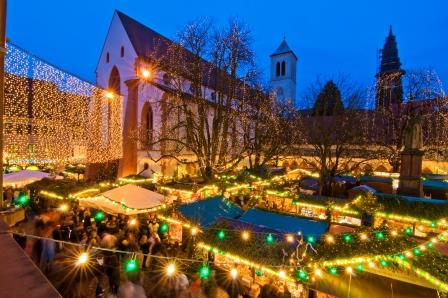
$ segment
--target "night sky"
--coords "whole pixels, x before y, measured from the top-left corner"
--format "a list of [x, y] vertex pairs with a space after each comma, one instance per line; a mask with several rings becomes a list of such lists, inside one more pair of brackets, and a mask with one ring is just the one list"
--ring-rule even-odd
[[327, 77], [341, 73], [348, 75], [365, 87], [372, 85], [377, 65], [377, 49], [382, 47], [391, 23], [397, 39], [403, 69], [434, 68], [442, 80], [448, 85], [448, 1], [444, 0], [368, 0], [364, 1], [344, 0], [309, 0], [267, 1], [263, 0], [189, 1], [174, 0], [166, 1], [136, 0], [10, 0], [8, 4], [7, 34], [11, 41], [50, 62], [89, 81], [94, 82], [96, 65], [114, 10], [118, 9], [171, 39], [185, 23], [197, 17], [208, 16], [219, 24], [226, 24], [228, 17], [237, 17], [251, 27], [258, 63], [268, 76], [269, 56], [281, 42], [285, 33], [289, 44], [299, 58], [297, 84], [299, 98], [318, 76]]

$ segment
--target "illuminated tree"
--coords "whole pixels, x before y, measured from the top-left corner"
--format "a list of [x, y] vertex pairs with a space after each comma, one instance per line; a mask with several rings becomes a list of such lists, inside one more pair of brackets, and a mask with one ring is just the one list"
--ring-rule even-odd
[[[253, 55], [250, 32], [245, 26], [234, 20], [230, 21], [228, 27], [223, 29], [215, 29], [207, 20], [198, 20], [187, 25], [179, 35], [178, 43], [171, 43], [164, 53], [162, 58], [153, 57], [151, 63], [159, 71], [165, 73], [165, 84], [169, 86], [169, 95], [161, 103], [163, 116], [161, 133], [154, 139], [154, 144], [160, 144], [162, 153], [156, 161], [165, 158], [173, 158], [182, 163], [193, 163], [198, 164], [202, 177], [206, 180], [212, 179], [215, 173], [219, 173], [233, 168], [244, 158], [247, 147], [242, 136], [243, 123], [250, 119], [244, 113], [250, 90], [249, 84], [255, 75], [253, 68]], [[193, 160], [184, 160], [178, 157], [184, 153], [188, 153], [194, 156]], [[207, 58], [210, 62], [203, 60]]]

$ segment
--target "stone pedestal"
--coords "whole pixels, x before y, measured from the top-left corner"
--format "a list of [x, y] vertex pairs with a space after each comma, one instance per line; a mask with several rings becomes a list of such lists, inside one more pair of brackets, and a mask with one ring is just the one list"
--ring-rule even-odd
[[419, 197], [423, 197], [423, 184], [421, 179], [422, 169], [422, 165], [423, 151], [416, 149], [412, 150], [404, 150], [401, 154], [400, 181], [398, 190], [398, 194], [402, 195], [406, 195]]
[[138, 86], [140, 80], [136, 79], [125, 81], [128, 89], [128, 94], [126, 100], [126, 108], [124, 120], [123, 135], [123, 156], [119, 163], [118, 173], [118, 177], [124, 177], [133, 174], [137, 174], [137, 138], [136, 140], [138, 125]]

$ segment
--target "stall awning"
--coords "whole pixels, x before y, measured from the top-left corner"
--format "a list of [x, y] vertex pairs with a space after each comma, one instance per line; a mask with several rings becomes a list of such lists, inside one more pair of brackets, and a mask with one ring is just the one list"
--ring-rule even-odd
[[48, 173], [39, 171], [27, 170], [22, 170], [17, 172], [6, 174], [4, 175], [3, 180], [3, 185], [6, 186], [22, 187], [33, 182], [40, 180], [44, 178], [47, 178], [51, 175]]
[[132, 214], [143, 213], [153, 211], [163, 205], [164, 201], [164, 196], [160, 194], [132, 184], [128, 184], [123, 186], [107, 191], [92, 198], [80, 198], [79, 201], [81, 206], [101, 209], [108, 213], [116, 214], [120, 213], [127, 214]]
[[179, 212], [185, 217], [192, 221], [198, 223], [202, 227], [206, 227], [214, 223], [217, 219], [222, 218], [227, 218], [234, 219], [242, 215], [243, 211], [234, 204], [228, 200], [221, 197], [215, 197], [183, 205], [179, 207]]
[[316, 239], [326, 232], [328, 228], [328, 223], [317, 221], [310, 219], [301, 218], [294, 216], [284, 215], [258, 209], [250, 209], [242, 215], [238, 220], [262, 227], [279, 231], [283, 233], [296, 233], [300, 231], [303, 235], [307, 236], [311, 235], [316, 237]]

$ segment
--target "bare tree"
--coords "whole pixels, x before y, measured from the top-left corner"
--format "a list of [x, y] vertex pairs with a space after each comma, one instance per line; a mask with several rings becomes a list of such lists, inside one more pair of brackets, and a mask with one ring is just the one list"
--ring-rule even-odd
[[[251, 38], [250, 31], [242, 24], [234, 20], [230, 21], [228, 27], [218, 30], [205, 20], [197, 20], [187, 25], [179, 35], [178, 43], [170, 43], [161, 58], [153, 58], [152, 64], [157, 66], [159, 70], [164, 72], [164, 81], [166, 92], [170, 94], [161, 104], [163, 116], [161, 133], [155, 138], [154, 144], [160, 144], [162, 153], [160, 158], [173, 158], [182, 163], [193, 163], [198, 164], [202, 176], [206, 181], [213, 179], [214, 175], [233, 168], [245, 157], [246, 148], [242, 134], [243, 123], [248, 119], [243, 112], [245, 107], [250, 88], [249, 84], [254, 74], [253, 69], [253, 52], [251, 48]], [[184, 152], [194, 155], [194, 160], [187, 161], [179, 158]]]
[[297, 130], [296, 125], [297, 111], [290, 101], [278, 101], [274, 92], [270, 92], [267, 88], [254, 89], [248, 102], [246, 114], [250, 118], [245, 129], [245, 142], [248, 146], [247, 154], [250, 168], [255, 169], [266, 165], [274, 161], [277, 161], [279, 157], [292, 153], [293, 146], [297, 145]]
[[367, 161], [375, 158], [373, 152], [366, 151], [368, 126], [366, 121], [370, 115], [365, 109], [364, 96], [359, 87], [349, 81], [347, 77], [340, 76], [337, 81], [328, 80], [324, 86], [319, 82], [311, 87], [308, 96], [308, 101], [314, 101], [314, 107], [310, 110], [303, 112], [298, 122], [303, 140], [302, 152], [301, 156], [304, 161], [311, 169], [319, 174], [319, 195], [332, 195], [335, 176], [353, 171]]

